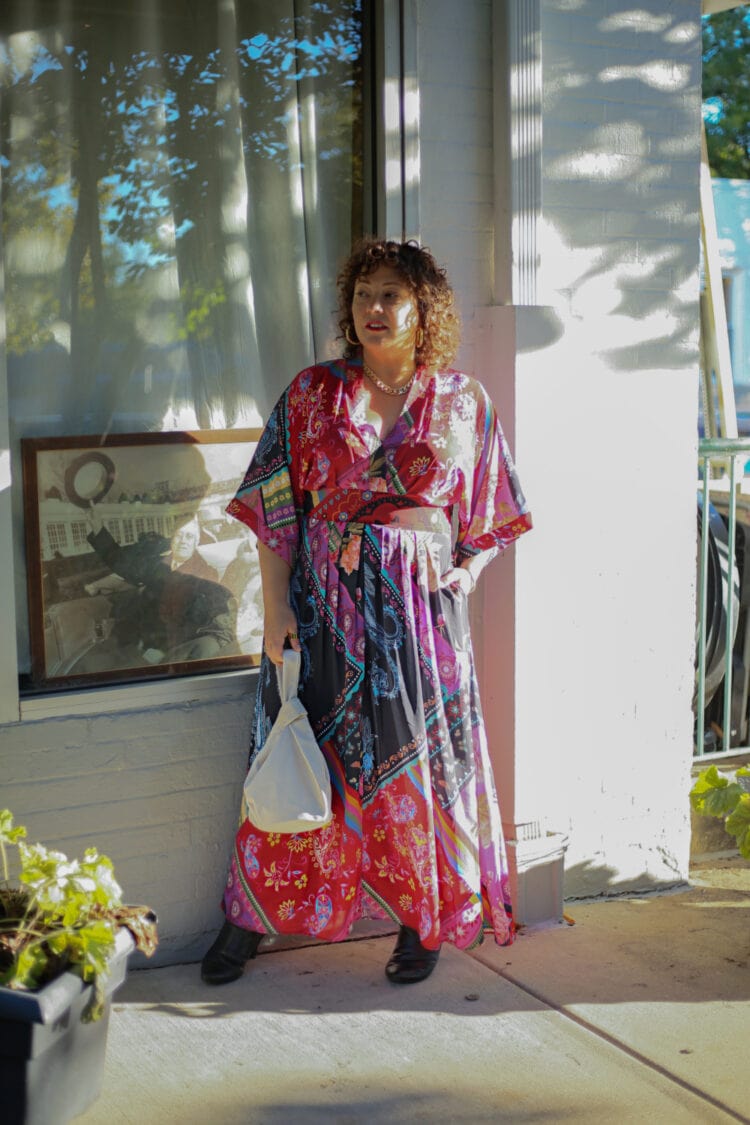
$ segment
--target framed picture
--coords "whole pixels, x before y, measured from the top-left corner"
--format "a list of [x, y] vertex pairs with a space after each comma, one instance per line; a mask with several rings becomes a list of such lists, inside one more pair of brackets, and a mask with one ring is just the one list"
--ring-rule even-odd
[[253, 532], [224, 513], [251, 459], [261, 433], [258, 429], [22, 439], [32, 687], [60, 688], [237, 668], [259, 663], [262, 644], [262, 605], [257, 546]]

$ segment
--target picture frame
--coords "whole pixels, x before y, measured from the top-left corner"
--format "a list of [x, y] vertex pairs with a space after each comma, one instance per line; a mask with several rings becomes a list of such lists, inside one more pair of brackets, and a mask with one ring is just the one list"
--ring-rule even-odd
[[260, 664], [263, 624], [257, 542], [252, 531], [224, 511], [242, 481], [261, 434], [260, 428], [242, 429], [25, 438], [21, 440], [32, 690], [71, 688], [251, 667]]

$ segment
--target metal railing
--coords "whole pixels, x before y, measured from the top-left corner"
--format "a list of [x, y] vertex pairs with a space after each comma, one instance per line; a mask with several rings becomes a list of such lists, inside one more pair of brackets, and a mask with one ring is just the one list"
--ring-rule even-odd
[[[737, 556], [737, 522], [738, 500], [746, 463], [750, 458], [750, 438], [706, 438], [699, 442], [700, 497], [700, 520], [701, 528], [698, 576], [698, 624], [696, 690], [695, 695], [696, 727], [695, 754], [699, 756], [715, 750], [706, 746], [706, 725], [707, 689], [713, 694], [723, 687], [721, 722], [711, 724], [720, 741], [717, 751], [728, 753], [745, 747], [731, 745], [735, 732], [740, 742], [746, 733], [748, 702], [748, 674], [744, 670], [740, 703], [741, 722], [733, 730], [733, 703], [736, 717], [737, 709], [733, 681], [738, 622], [743, 610], [741, 599], [741, 576]], [[716, 634], [712, 638], [712, 652], [708, 653], [709, 613], [711, 608], [721, 616], [720, 640], [724, 643], [718, 646]], [[750, 631], [746, 624], [742, 643], [742, 668], [750, 665]], [[721, 540], [718, 544], [712, 530], [711, 512], [715, 509], [721, 516]], [[712, 567], [714, 606], [708, 605], [710, 555]], [[713, 683], [709, 683], [707, 663], [710, 656], [714, 664]], [[750, 552], [745, 560], [743, 535], [742, 564], [750, 567]]]

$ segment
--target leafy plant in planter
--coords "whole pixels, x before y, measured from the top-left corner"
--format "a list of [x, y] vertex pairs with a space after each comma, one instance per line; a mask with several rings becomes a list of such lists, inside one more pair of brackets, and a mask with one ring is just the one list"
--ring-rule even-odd
[[[83, 860], [70, 860], [61, 852], [50, 850], [39, 844], [29, 845], [22, 842], [27, 833], [23, 826], [14, 827], [10, 810], [1, 810], [0, 815], [0, 856], [3, 878], [0, 887], [0, 984], [15, 989], [36, 989], [66, 971], [77, 973], [86, 982], [95, 982], [106, 972], [108, 960], [114, 951], [117, 929], [124, 926], [130, 930], [138, 947], [150, 955], [156, 947], [155, 918], [146, 907], [124, 907], [111, 861], [92, 848], [86, 850]], [[20, 860], [19, 887], [10, 885], [8, 854], [9, 847], [17, 848]], [[101, 1013], [100, 998], [95, 991], [96, 1001], [88, 1015], [95, 1020]]]
[[725, 829], [730, 835], [735, 837], [740, 854], [745, 858], [750, 860], [750, 768], [742, 767], [736, 770], [733, 776], [722, 773], [713, 765], [700, 773], [690, 792], [691, 807], [700, 814], [723, 819]]
[[[135, 945], [149, 956], [157, 945], [155, 917], [148, 908], [123, 906], [110, 859], [88, 848], [82, 860], [69, 860], [63, 853], [23, 842], [27, 830], [14, 826], [10, 811], [0, 810], [0, 1085], [0, 1116], [4, 1125], [63, 1125], [90, 1105], [98, 1095], [103, 1077], [108, 1021], [112, 994], [125, 978], [127, 958]], [[18, 855], [18, 879], [11, 885], [9, 853], [14, 848]]]

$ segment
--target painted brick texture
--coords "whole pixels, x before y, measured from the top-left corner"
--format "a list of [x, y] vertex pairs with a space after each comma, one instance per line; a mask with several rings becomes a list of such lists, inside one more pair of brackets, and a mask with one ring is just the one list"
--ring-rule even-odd
[[[695, 0], [664, 0], [640, 8], [599, 0], [544, 0], [542, 7], [543, 65], [543, 301], [582, 316], [613, 310], [620, 294], [634, 294], [628, 312], [635, 318], [647, 308], [673, 320], [676, 346], [682, 333], [696, 343], [696, 324], [689, 329], [697, 287], [697, 247], [700, 97], [700, 4]], [[642, 367], [631, 348], [630, 361]]]
[[519, 819], [539, 814], [571, 837], [566, 859], [566, 892], [577, 896], [676, 883], [687, 874], [689, 765], [692, 748], [698, 309], [700, 85], [700, 5], [698, 0], [655, 0], [644, 6], [608, 0], [542, 0], [543, 121], [540, 303], [553, 307], [546, 331], [533, 332], [517, 356], [517, 454], [536, 519], [535, 535], [520, 545], [517, 598], [518, 687], [516, 789]]
[[247, 757], [252, 697], [210, 703], [172, 706], [85, 719], [52, 719], [2, 728], [2, 804], [12, 808], [17, 822], [27, 825], [30, 839], [60, 848], [71, 856], [80, 854], [93, 845], [112, 859], [127, 901], [151, 905], [160, 918], [161, 945], [158, 957], [161, 962], [188, 960], [200, 955], [207, 933], [221, 924], [219, 904], [236, 819]]

